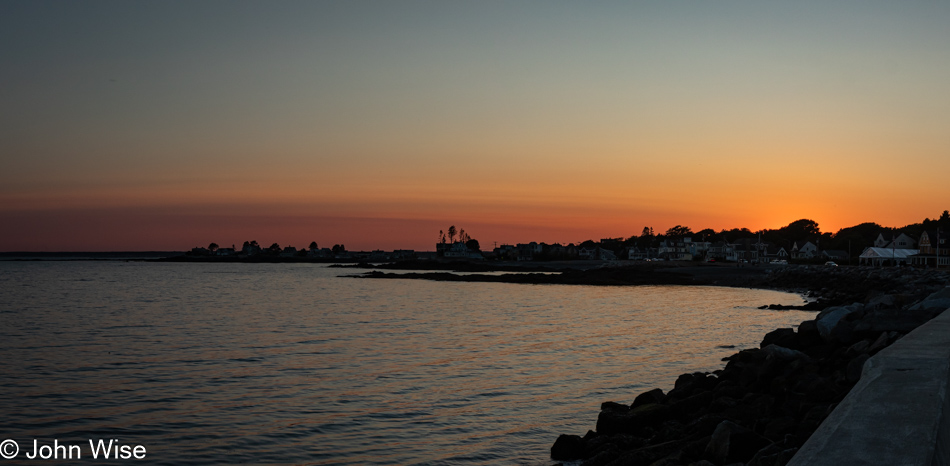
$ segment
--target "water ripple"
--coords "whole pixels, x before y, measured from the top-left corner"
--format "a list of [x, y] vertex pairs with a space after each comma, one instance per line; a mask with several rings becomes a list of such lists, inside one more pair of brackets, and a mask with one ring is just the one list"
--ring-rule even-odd
[[148, 459], [155, 464], [284, 463], [297, 464], [549, 464], [549, 448], [559, 433], [582, 433], [593, 427], [601, 401], [630, 402], [637, 393], [657, 386], [668, 390], [679, 373], [720, 368], [722, 356], [756, 344], [765, 332], [806, 320], [806, 314], [757, 310], [758, 304], [798, 304], [798, 296], [766, 291], [717, 288], [534, 286], [494, 283], [446, 283], [406, 280], [356, 280], [337, 277], [335, 270], [313, 264], [157, 264], [74, 261], [59, 263], [0, 262], [0, 307], [4, 315], [0, 336], [0, 373], [17, 376], [0, 379], [0, 412], [5, 413], [3, 434], [10, 438], [79, 443], [89, 438], [114, 438], [148, 447]]

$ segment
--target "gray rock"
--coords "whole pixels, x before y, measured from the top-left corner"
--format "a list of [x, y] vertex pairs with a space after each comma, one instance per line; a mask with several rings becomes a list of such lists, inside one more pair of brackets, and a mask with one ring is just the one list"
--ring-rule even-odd
[[888, 345], [888, 339], [887, 332], [881, 332], [880, 336], [868, 347], [867, 352], [872, 355], [879, 351]]
[[868, 301], [866, 307], [870, 309], [891, 308], [896, 307], [897, 303], [897, 298], [893, 295], [888, 294], [884, 295], [878, 296]]
[[850, 356], [866, 353], [871, 344], [871, 342], [867, 340], [862, 340], [850, 346], [845, 353]]
[[767, 440], [746, 428], [727, 420], [719, 424], [712, 435], [704, 453], [705, 458], [717, 464], [726, 464], [736, 462], [746, 461], [762, 448], [771, 443]]
[[945, 309], [950, 308], [950, 287], [947, 287], [930, 295], [922, 301], [910, 307], [910, 311], [941, 309]]
[[583, 458], [585, 455], [585, 441], [579, 436], [562, 434], [557, 439], [551, 449], [551, 458], [555, 460], [574, 460]]
[[771, 344], [762, 349], [768, 356], [776, 359], [789, 361], [799, 359], [808, 362], [812, 360], [808, 355], [800, 351], [779, 346], [774, 344]]
[[769, 345], [774, 344], [788, 348], [797, 348], [799, 344], [798, 341], [798, 336], [793, 328], [780, 328], [766, 334], [764, 338], [760, 344], [760, 348], [764, 348]]
[[818, 329], [821, 336], [827, 340], [831, 338], [832, 332], [837, 325], [847, 316], [854, 313], [864, 311], [864, 305], [860, 303], [856, 303], [846, 306], [836, 306], [830, 307], [820, 312], [816, 318]]
[[919, 326], [928, 321], [933, 317], [933, 313], [925, 309], [913, 311], [908, 309], [903, 311], [895, 309], [877, 309], [869, 312], [854, 325], [853, 331], [866, 336], [869, 334], [876, 334], [887, 331], [899, 331], [903, 333], [907, 333]]
[[596, 428], [597, 432], [602, 434], [629, 433], [635, 433], [648, 426], [664, 421], [671, 413], [671, 407], [655, 403], [651, 403], [632, 409], [622, 405], [622, 409], [612, 406], [602, 410], [598, 417]]
[[813, 345], [820, 344], [822, 340], [815, 320], [805, 320], [799, 325], [798, 330], [799, 340], [803, 346], [807, 347]]
[[637, 396], [631, 406], [631, 408], [636, 408], [643, 405], [654, 403], [661, 403], [665, 399], [665, 395], [661, 389], [657, 388], [643, 393]]

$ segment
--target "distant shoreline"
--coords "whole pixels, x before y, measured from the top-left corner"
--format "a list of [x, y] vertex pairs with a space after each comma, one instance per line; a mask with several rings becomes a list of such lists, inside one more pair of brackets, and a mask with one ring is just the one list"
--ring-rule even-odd
[[[487, 266], [476, 271], [466, 267], [447, 267], [444, 272], [382, 272], [376, 269], [406, 269], [396, 266], [370, 267], [374, 270], [358, 275], [350, 275], [357, 278], [403, 278], [448, 281], [497, 282], [531, 284], [563, 284], [609, 286], [652, 285], [674, 284], [679, 285], [714, 285], [748, 287], [759, 287], [766, 274], [766, 268], [705, 265], [678, 266], [667, 263], [636, 263], [608, 266], [601, 263], [594, 267], [589, 264], [576, 264], [572, 267], [536, 265], [532, 266], [518, 266], [502, 264], [496, 267]], [[462, 272], [525, 272], [499, 275], [470, 274], [456, 274], [447, 270]]]

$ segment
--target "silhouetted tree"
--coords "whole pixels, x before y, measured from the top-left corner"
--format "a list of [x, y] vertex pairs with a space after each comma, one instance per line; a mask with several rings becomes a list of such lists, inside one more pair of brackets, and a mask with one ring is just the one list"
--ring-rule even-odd
[[854, 254], [858, 254], [866, 248], [872, 246], [875, 239], [880, 233], [888, 240], [893, 238], [901, 233], [893, 228], [887, 228], [875, 223], [867, 222], [852, 227], [842, 228], [835, 233], [830, 241], [826, 242], [823, 241], [823, 247], [830, 249], [851, 250]]
[[666, 237], [681, 238], [692, 235], [693, 233], [689, 227], [681, 226], [682, 225], [677, 225], [667, 230]]
[[270, 252], [275, 254], [281, 252], [281, 248], [278, 243], [275, 242], [270, 246], [266, 250]]
[[335, 254], [345, 253], [346, 251], [345, 246], [342, 244], [337, 244], [333, 246], [331, 250]]
[[443, 230], [441, 230], [439, 231], [439, 235], [440, 237], [439, 242], [443, 244], [446, 243], [446, 236]]
[[716, 233], [712, 228], [707, 228], [699, 231], [694, 234], [694, 237], [697, 236], [703, 241], [713, 241], [716, 237]]
[[478, 240], [474, 239], [468, 239], [465, 243], [466, 247], [471, 250], [474, 251], [480, 251], [480, 246]]
[[318, 244], [314, 241], [312, 241], [309, 246], [308, 249], [312, 251], [317, 250], [318, 248]]
[[217, 243], [213, 242], [209, 244], [208, 249], [213, 253], [219, 249], [219, 245]]
[[449, 241], [453, 243], [454, 243], [454, 239], [457, 233], [456, 227], [453, 225], [449, 227], [448, 231]]
[[818, 223], [809, 219], [800, 219], [782, 228], [785, 233], [793, 239], [790, 240], [813, 238], [820, 235], [821, 233], [818, 227]]

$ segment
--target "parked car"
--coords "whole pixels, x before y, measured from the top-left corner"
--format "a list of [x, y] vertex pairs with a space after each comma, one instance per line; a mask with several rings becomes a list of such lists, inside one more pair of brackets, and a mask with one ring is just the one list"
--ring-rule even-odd
[[824, 264], [825, 266], [829, 266], [836, 267], [839, 265], [833, 261], [829, 261]]

